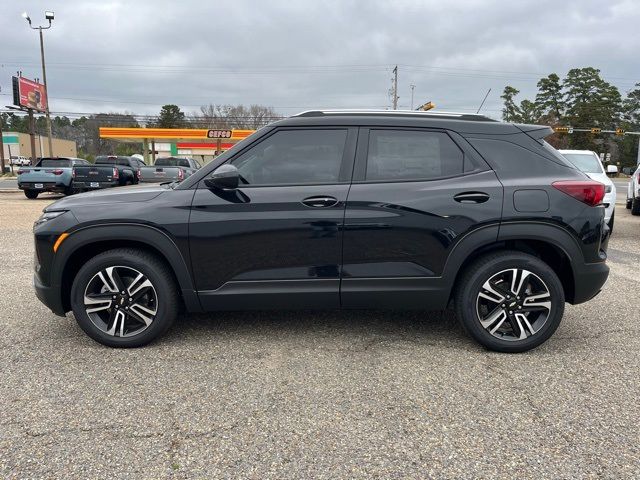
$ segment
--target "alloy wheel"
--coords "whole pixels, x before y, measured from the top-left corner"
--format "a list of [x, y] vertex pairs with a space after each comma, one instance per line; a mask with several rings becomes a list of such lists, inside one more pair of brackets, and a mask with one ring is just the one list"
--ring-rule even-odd
[[84, 304], [85, 310], [92, 323], [100, 330], [108, 335], [119, 337], [130, 337], [139, 334], [148, 328], [153, 322], [157, 313], [158, 300], [156, 291], [152, 283], [144, 274], [133, 268], [125, 266], [111, 266], [101, 270], [93, 276], [86, 286], [84, 293]]
[[502, 340], [513, 341], [523, 340], [539, 332], [551, 315], [552, 301], [550, 291], [542, 279], [534, 273], [527, 270], [514, 268], [501, 271], [490, 277], [482, 286], [476, 300], [476, 311], [479, 322], [491, 335]]

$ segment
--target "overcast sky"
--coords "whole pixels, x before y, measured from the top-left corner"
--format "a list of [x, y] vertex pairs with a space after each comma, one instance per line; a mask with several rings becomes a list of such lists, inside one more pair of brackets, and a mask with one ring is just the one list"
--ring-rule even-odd
[[38, 36], [19, 15], [26, 9], [35, 24], [45, 24], [44, 9], [56, 11], [53, 26], [45, 35], [51, 112], [131, 112], [141, 114], [156, 114], [162, 104], [176, 103], [189, 113], [208, 103], [257, 104], [272, 106], [285, 116], [308, 108], [388, 107], [393, 65], [399, 65], [399, 107], [410, 108], [412, 83], [415, 87], [415, 105], [431, 99], [441, 110], [476, 111], [488, 88], [492, 89], [483, 111], [493, 117], [500, 117], [500, 94], [507, 83], [521, 90], [521, 98], [535, 95], [537, 79], [556, 71], [562, 78], [571, 67], [594, 66], [624, 93], [640, 80], [640, 0], [515, 1], [479, 0], [372, 1], [254, 0], [179, 1], [1, 0], [0, 5], [0, 80], [2, 107], [11, 103], [11, 76], [20, 69], [25, 77], [41, 77]]

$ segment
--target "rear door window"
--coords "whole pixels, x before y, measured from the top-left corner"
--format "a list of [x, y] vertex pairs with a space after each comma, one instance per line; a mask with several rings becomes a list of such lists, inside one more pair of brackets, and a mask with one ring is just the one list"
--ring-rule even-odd
[[464, 154], [448, 135], [443, 132], [403, 130], [370, 130], [365, 181], [395, 181], [428, 180], [463, 174], [464, 166]]

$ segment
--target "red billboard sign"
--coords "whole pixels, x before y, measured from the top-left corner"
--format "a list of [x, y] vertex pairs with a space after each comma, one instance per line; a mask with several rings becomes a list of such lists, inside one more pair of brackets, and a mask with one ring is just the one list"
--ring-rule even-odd
[[47, 107], [47, 99], [45, 86], [41, 84], [23, 77], [13, 77], [13, 90], [14, 104], [23, 108], [32, 109], [39, 111], [45, 111]]

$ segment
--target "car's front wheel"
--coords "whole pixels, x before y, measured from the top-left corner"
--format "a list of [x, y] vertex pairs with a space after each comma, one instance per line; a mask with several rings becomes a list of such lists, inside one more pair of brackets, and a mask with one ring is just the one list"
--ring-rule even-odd
[[515, 251], [506, 251], [489, 254], [478, 259], [464, 271], [457, 286], [455, 298], [456, 315], [464, 328], [473, 338], [488, 349], [503, 352], [523, 352], [539, 346], [552, 335], [559, 325], [563, 315], [565, 299], [562, 285], [557, 275], [548, 265], [535, 256]]
[[71, 304], [74, 315], [80, 327], [92, 338], [102, 344], [114, 347], [137, 347], [147, 344], [166, 332], [177, 316], [179, 299], [174, 279], [168, 266], [160, 259], [146, 251], [135, 249], [114, 249], [98, 255], [89, 260], [79, 271], [74, 280], [71, 292]]

